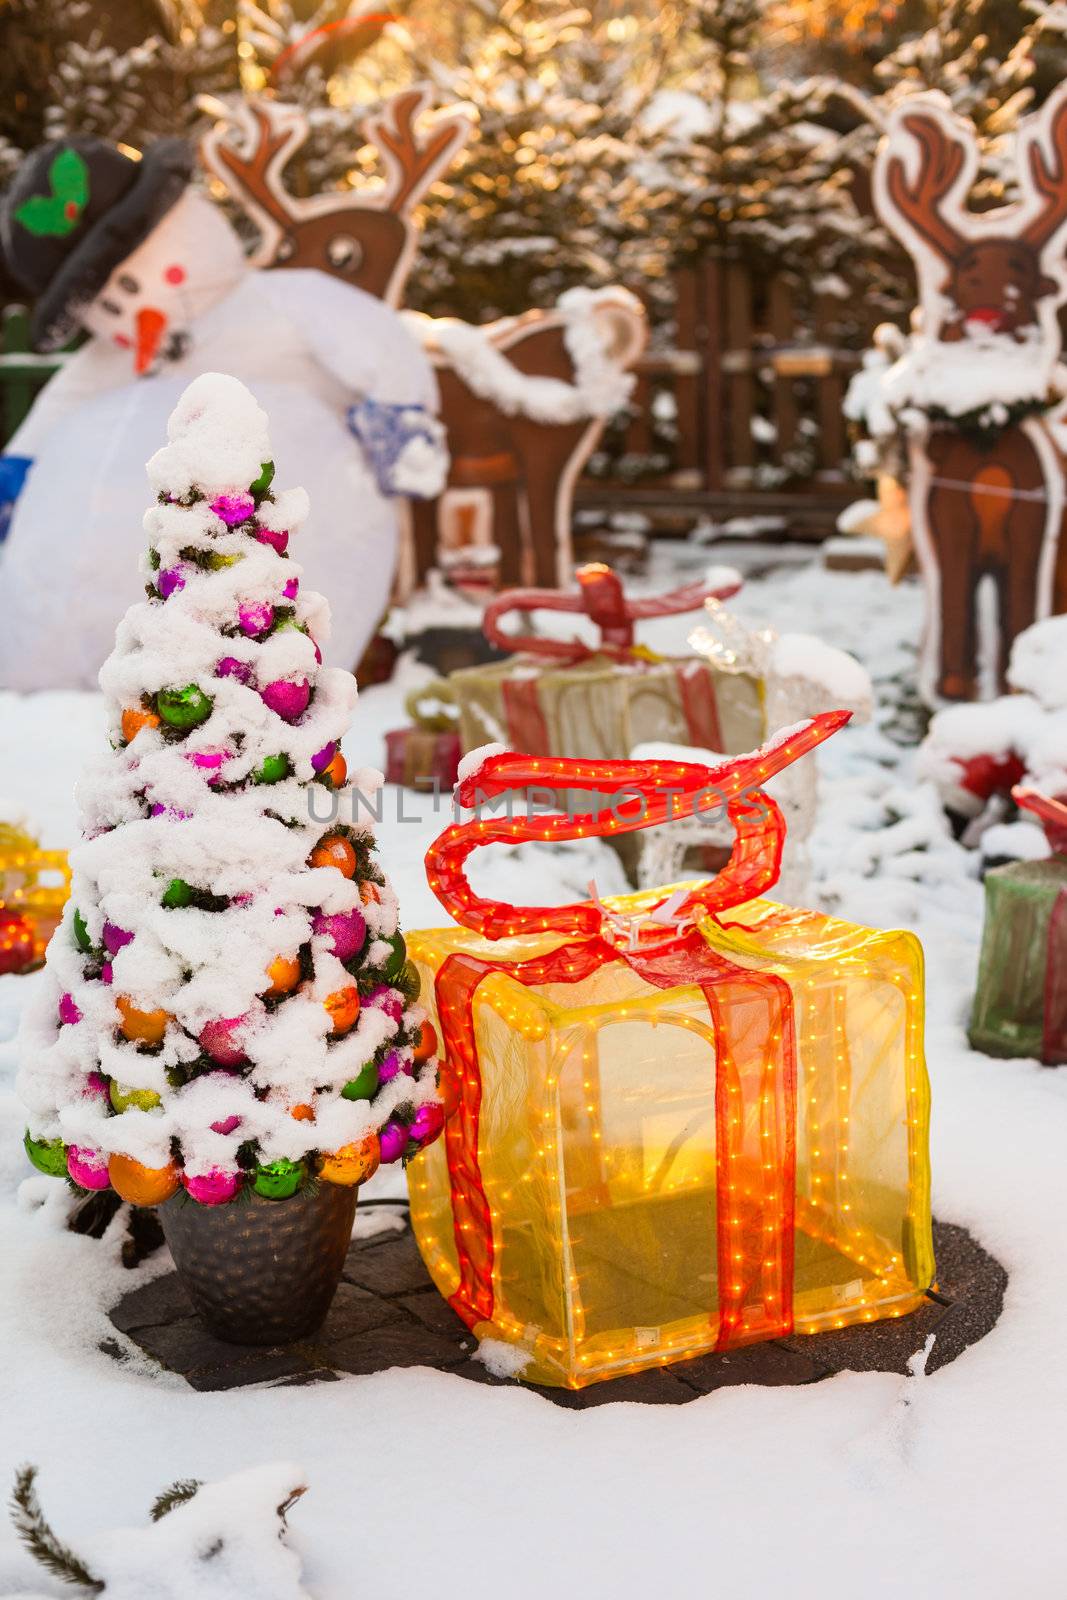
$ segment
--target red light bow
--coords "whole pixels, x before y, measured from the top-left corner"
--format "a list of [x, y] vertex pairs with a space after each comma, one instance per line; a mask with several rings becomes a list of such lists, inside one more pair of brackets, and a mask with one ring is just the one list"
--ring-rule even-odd
[[711, 766], [675, 761], [584, 761], [506, 753], [493, 755], [456, 787], [456, 798], [463, 807], [478, 807], [499, 796], [523, 790], [582, 791], [611, 803], [585, 813], [479, 817], [448, 827], [428, 850], [425, 860], [430, 887], [457, 921], [493, 940], [513, 934], [555, 930], [588, 938], [604, 932], [605, 911], [594, 899], [553, 908], [511, 905], [475, 895], [466, 877], [466, 858], [481, 845], [537, 840], [554, 842], [592, 836], [611, 836], [724, 807], [737, 832], [730, 860], [719, 874], [672, 909], [672, 921], [686, 920], [698, 909], [714, 913], [754, 898], [773, 885], [779, 874], [786, 825], [780, 809], [759, 785], [832, 736], [852, 715], [840, 710], [821, 714], [749, 754]]
[[[634, 651], [634, 621], [646, 618], [681, 614], [700, 609], [707, 599], [724, 600], [739, 591], [740, 581], [711, 586], [701, 581], [660, 596], [642, 599], [626, 599], [619, 576], [608, 566], [596, 562], [577, 569], [578, 591], [567, 593], [552, 589], [511, 589], [503, 591], [485, 610], [482, 629], [489, 640], [500, 648], [573, 663], [594, 654], [606, 654], [622, 659]], [[510, 634], [498, 627], [499, 619], [513, 611], [540, 611], [584, 614], [596, 623], [601, 635], [598, 645], [592, 648], [577, 640], [555, 640], [532, 634]]]
[[1011, 791], [1012, 797], [1018, 806], [1029, 811], [1040, 820], [1051, 848], [1057, 854], [1067, 853], [1067, 806], [1062, 799], [1047, 795], [1037, 789], [1022, 785], [1015, 785]]

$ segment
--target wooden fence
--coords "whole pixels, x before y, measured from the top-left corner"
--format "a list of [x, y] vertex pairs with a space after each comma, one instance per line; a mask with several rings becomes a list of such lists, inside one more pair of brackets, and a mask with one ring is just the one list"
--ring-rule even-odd
[[[830, 336], [841, 306], [828, 294], [808, 299], [801, 318], [788, 278], [758, 274], [742, 261], [710, 256], [678, 272], [674, 280], [675, 325], [673, 346], [653, 349], [640, 360], [629, 416], [611, 431], [594, 478], [586, 478], [578, 492], [578, 504], [647, 510], [651, 515], [782, 515], [800, 531], [827, 532], [840, 505], [856, 495], [848, 473], [848, 438], [841, 405], [849, 375], [857, 367], [863, 335], [850, 341], [856, 348], [837, 348]], [[9, 438], [62, 357], [41, 357], [29, 352], [25, 311], [7, 307], [0, 332], [0, 443]]]

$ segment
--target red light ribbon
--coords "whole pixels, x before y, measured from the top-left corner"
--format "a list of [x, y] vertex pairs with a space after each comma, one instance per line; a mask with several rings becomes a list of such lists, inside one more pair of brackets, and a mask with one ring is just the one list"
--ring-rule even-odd
[[[705, 996], [715, 1040], [718, 1349], [791, 1330], [795, 1180], [796, 1040], [791, 991], [780, 976], [739, 967], [709, 947], [690, 920], [700, 911], [716, 914], [757, 896], [775, 883], [786, 829], [781, 811], [757, 786], [818, 745], [849, 720], [850, 712], [824, 713], [754, 753], [712, 767], [676, 762], [586, 762], [502, 753], [491, 757], [456, 787], [461, 805], [540, 785], [601, 795], [626, 790], [634, 799], [580, 818], [557, 814], [471, 820], [448, 828], [426, 854], [429, 884], [456, 920], [492, 939], [522, 932], [560, 931], [578, 940], [520, 963], [458, 952], [441, 964], [435, 987], [443, 1038], [442, 1086], [450, 1112], [445, 1137], [460, 1282], [449, 1302], [470, 1327], [492, 1318], [494, 1304], [492, 1216], [477, 1157], [482, 1086], [475, 1039], [474, 1002], [478, 986], [490, 973], [504, 973], [524, 985], [579, 982], [608, 962], [622, 961], [643, 981], [662, 990], [697, 983]], [[595, 899], [552, 909], [510, 906], [475, 895], [465, 877], [466, 858], [482, 844], [564, 839], [631, 831], [725, 804], [738, 833], [729, 863], [716, 879], [670, 906], [670, 926], [652, 920], [668, 897], [649, 907], [649, 919], [624, 948], [614, 941], [612, 923]], [[742, 1168], [752, 1181], [738, 1181]]]
[[[482, 629], [490, 642], [507, 651], [515, 651], [573, 664], [598, 653], [624, 659], [634, 653], [634, 622], [641, 619], [680, 614], [701, 609], [706, 599], [724, 600], [739, 591], [740, 581], [713, 586], [700, 581], [660, 596], [641, 599], [626, 599], [619, 576], [608, 566], [595, 562], [578, 569], [576, 575], [579, 586], [577, 593], [538, 588], [504, 590], [485, 610]], [[601, 636], [598, 645], [591, 647], [578, 640], [556, 640], [533, 634], [509, 634], [499, 627], [499, 619], [514, 611], [554, 611], [587, 615], [597, 626]]]

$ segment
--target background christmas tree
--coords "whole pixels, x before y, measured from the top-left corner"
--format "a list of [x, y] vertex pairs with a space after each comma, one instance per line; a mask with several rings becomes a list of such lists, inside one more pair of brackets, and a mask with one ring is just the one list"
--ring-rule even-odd
[[[248, 1186], [271, 1199], [285, 1199], [315, 1177], [350, 1185], [434, 1138], [441, 1127], [432, 1032], [416, 1005], [418, 981], [398, 929], [396, 898], [375, 859], [368, 817], [355, 808], [340, 745], [357, 693], [351, 674], [319, 664], [330, 615], [323, 597], [303, 591], [287, 545], [308, 512], [303, 490], [274, 491], [265, 417], [240, 382], [211, 373], [189, 386], [170, 420], [169, 442], [148, 465], [158, 504], [147, 514], [146, 599], [126, 613], [100, 679], [109, 704], [113, 749], [78, 787], [86, 843], [73, 855], [72, 897], [49, 950], [41, 995], [27, 1022], [20, 1090], [29, 1111], [27, 1151], [40, 1170], [68, 1174], [81, 1189], [113, 1188], [134, 1203], [157, 1204], [182, 1186], [202, 1204], [224, 1203]], [[344, 820], [323, 822], [333, 797]]]

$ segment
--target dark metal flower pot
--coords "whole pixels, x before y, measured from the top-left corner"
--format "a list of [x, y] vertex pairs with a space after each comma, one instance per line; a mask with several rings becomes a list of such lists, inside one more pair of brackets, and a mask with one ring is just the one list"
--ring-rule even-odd
[[158, 1214], [179, 1275], [201, 1319], [215, 1336], [231, 1343], [255, 1345], [285, 1344], [308, 1336], [322, 1324], [337, 1289], [350, 1240], [359, 1190], [324, 1182], [282, 1201], [271, 1201], [252, 1194], [222, 1206], [204, 1206], [178, 1195], [160, 1208]]

